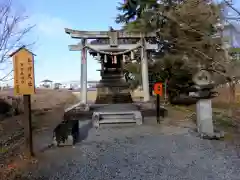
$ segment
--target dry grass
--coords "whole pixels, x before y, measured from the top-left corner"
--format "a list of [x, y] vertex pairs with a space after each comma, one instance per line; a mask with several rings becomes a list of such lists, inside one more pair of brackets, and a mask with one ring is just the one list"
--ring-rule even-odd
[[[65, 102], [68, 99], [72, 96], [72, 93], [70, 91], [66, 90], [60, 90], [42, 89], [36, 89], [36, 94], [32, 95], [31, 98], [32, 109], [34, 110], [43, 109], [49, 109], [53, 108], [58, 105]], [[0, 99], [1, 97], [10, 96], [14, 96], [13, 91], [11, 90], [3, 90], [5, 91], [0, 91]]]
[[[225, 109], [229, 107], [229, 96], [230, 98], [229, 88], [227, 87], [223, 87], [221, 88], [217, 88], [216, 90], [219, 94], [219, 96], [213, 99], [213, 106], [214, 108], [218, 108]], [[233, 107], [238, 108], [240, 107], [240, 85], [236, 85], [236, 102], [233, 106]]]
[[[53, 109], [63, 106], [66, 107], [67, 104], [71, 104], [75, 102], [76, 101], [76, 97], [69, 91], [63, 90], [51, 90], [37, 89], [36, 94], [32, 96], [31, 100], [32, 108], [33, 115], [37, 116], [38, 115], [42, 115]], [[23, 115], [18, 115], [20, 116], [11, 117], [7, 118], [0, 122], [0, 137], [3, 137], [4, 134], [15, 131], [22, 128], [22, 125]], [[12, 92], [10, 92], [4, 91], [0, 92], [0, 97], [5, 96], [13, 96]], [[41, 122], [37, 124], [41, 125]]]
[[[32, 121], [34, 130], [39, 131], [43, 130], [48, 127], [48, 128], [53, 126], [62, 121], [65, 106], [76, 103], [76, 97], [70, 91], [64, 90], [51, 90], [37, 89], [36, 94], [32, 96], [32, 106], [33, 110], [32, 115]], [[9, 157], [14, 152], [13, 156], [15, 156], [15, 151], [19, 152], [19, 148], [21, 147], [23, 135], [23, 122], [25, 119], [22, 114], [18, 116], [10, 117], [0, 121], [0, 142], [1, 146], [0, 151], [0, 165], [5, 162], [6, 159], [5, 156]], [[1, 91], [0, 96], [13, 96], [12, 91]]]

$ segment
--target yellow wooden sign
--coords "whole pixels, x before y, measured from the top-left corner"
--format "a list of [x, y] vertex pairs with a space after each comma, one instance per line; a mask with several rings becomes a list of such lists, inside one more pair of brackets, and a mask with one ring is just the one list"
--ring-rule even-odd
[[29, 51], [23, 46], [9, 56], [13, 57], [14, 75], [14, 94], [17, 95], [30, 95], [35, 93], [35, 89], [34, 70], [34, 54]]

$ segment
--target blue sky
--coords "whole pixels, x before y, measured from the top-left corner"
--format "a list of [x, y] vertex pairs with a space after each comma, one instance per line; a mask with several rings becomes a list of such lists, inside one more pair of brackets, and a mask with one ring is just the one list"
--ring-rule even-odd
[[[36, 40], [36, 44], [33, 48], [33, 52], [37, 55], [35, 58], [35, 78], [37, 83], [45, 79], [49, 79], [58, 82], [63, 82], [75, 80], [80, 80], [80, 52], [72, 52], [68, 50], [68, 44], [77, 44], [79, 40], [72, 39], [64, 32], [64, 28], [69, 28], [83, 30], [108, 30], [108, 26], [113, 26], [113, 28], [119, 29], [120, 25], [115, 24], [115, 18], [118, 13], [116, 9], [118, 2], [123, 2], [123, 0], [73, 0], [69, 1], [63, 0], [41, 0], [37, 1], [27, 0], [16, 0], [17, 2], [22, 4], [30, 18], [29, 22], [36, 25], [28, 39], [30, 42]], [[98, 71], [95, 71], [101, 67], [91, 56], [88, 56], [88, 80], [99, 80], [100, 76]], [[237, 3], [239, 0], [235, 0]], [[238, 10], [240, 6], [238, 5]]]
[[[120, 25], [116, 25], [114, 21], [117, 14], [116, 6], [120, 0], [73, 0], [69, 1], [61, 0], [42, 0], [38, 1], [22, 0], [23, 5], [30, 17], [30, 22], [36, 25], [30, 37], [37, 41], [36, 45], [33, 48], [33, 52], [37, 55], [35, 58], [35, 78], [37, 83], [44, 79], [48, 79], [59, 82], [63, 82], [73, 80], [80, 80], [80, 52], [68, 51], [68, 44], [77, 44], [80, 40], [71, 39], [69, 35], [65, 34], [64, 28], [70, 28], [82, 30], [108, 30], [109, 25], [115, 28], [120, 28]], [[95, 71], [101, 67], [91, 56], [88, 56], [88, 80], [99, 80], [100, 76], [98, 71]]]

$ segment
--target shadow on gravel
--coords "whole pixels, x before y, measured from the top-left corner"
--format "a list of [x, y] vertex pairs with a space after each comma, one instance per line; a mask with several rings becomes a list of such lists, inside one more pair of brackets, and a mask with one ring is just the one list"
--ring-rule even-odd
[[[93, 126], [91, 121], [83, 120], [85, 121], [74, 120], [70, 120], [68, 121], [64, 121], [59, 124], [54, 130], [54, 136], [56, 139], [58, 148], [59, 147], [62, 147], [71, 145], [79, 143], [83, 140], [84, 140], [88, 137], [88, 133], [89, 131]], [[52, 144], [54, 143], [47, 145], [40, 150], [40, 152], [43, 152], [51, 148], [51, 149], [57, 146], [56, 145], [56, 144]], [[74, 141], [69, 143], [71, 144], [68, 144], [68, 136], [71, 135], [72, 137], [72, 141]], [[64, 144], [61, 144], [62, 143]]]
[[[142, 111], [141, 109], [142, 116], [147, 117], [157, 116], [156, 115], [156, 109], [143, 109]], [[166, 117], [167, 115], [167, 110], [163, 108], [160, 108], [160, 116], [162, 117]]]
[[79, 131], [78, 138], [77, 138], [75, 143], [78, 143], [84, 140], [88, 137], [89, 130], [93, 127], [92, 121], [89, 121], [85, 122], [79, 121], [79, 125], [78, 130]]
[[87, 119], [91, 119], [92, 114], [91, 110], [90, 112], [80, 112], [82, 111], [76, 112], [72, 112], [70, 111], [64, 114], [64, 116], [63, 121], [59, 124], [57, 126], [54, 130], [53, 135], [54, 133], [53, 137], [55, 140], [55, 145], [53, 146], [66, 146], [75, 144], [87, 138], [88, 134], [88, 132], [92, 127], [92, 122]]

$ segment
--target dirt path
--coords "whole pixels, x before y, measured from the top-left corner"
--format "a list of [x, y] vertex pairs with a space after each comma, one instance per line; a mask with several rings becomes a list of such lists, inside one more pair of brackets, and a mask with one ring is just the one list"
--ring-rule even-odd
[[[51, 141], [53, 129], [62, 121], [64, 110], [67, 107], [71, 104], [76, 103], [76, 97], [70, 92], [59, 92], [49, 91], [44, 96], [44, 93], [40, 94], [41, 98], [38, 95], [35, 99], [39, 98], [35, 104], [32, 118], [34, 131], [33, 137], [34, 141], [34, 152], [37, 154], [47, 147]], [[22, 120], [24, 120], [23, 116], [22, 115], [10, 118], [0, 122], [3, 128], [2, 128], [0, 132], [0, 142], [5, 146], [1, 146], [0, 159], [0, 179], [5, 179], [4, 175], [10, 177], [9, 173], [14, 175], [18, 169], [23, 167], [29, 162], [24, 157], [24, 142]], [[49, 101], [45, 101], [48, 96]]]
[[188, 128], [181, 126], [171, 124], [169, 119], [160, 125], [153, 125], [148, 118], [148, 122], [141, 126], [107, 127], [102, 127], [98, 129], [89, 128], [88, 121], [83, 125], [82, 134], [83, 141], [72, 147], [48, 149], [41, 155], [39, 163], [34, 166], [19, 179], [51, 180], [56, 179], [63, 180], [67, 179], [76, 180], [88, 180], [92, 179], [103, 180], [113, 179], [117, 180], [123, 179], [150, 180], [148, 179], [157, 180], [161, 179], [168, 180], [180, 179], [189, 180], [231, 180], [238, 180], [240, 176], [240, 160], [239, 155], [234, 146], [232, 146], [225, 142], [203, 140], [199, 138]]

